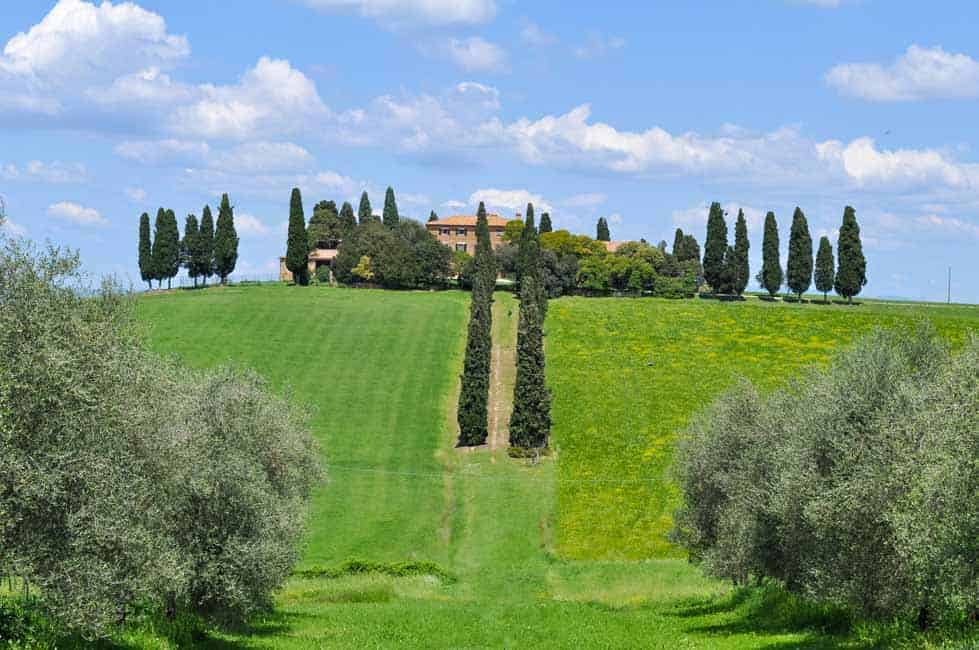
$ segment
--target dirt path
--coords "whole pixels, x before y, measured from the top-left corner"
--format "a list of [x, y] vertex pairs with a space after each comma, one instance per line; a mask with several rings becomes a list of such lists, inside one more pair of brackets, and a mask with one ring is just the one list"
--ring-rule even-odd
[[498, 295], [493, 304], [493, 342], [491, 360], [491, 378], [488, 407], [488, 446], [491, 451], [508, 448], [508, 424], [512, 409], [512, 400], [516, 369], [515, 365], [517, 314], [517, 303], [508, 295]]

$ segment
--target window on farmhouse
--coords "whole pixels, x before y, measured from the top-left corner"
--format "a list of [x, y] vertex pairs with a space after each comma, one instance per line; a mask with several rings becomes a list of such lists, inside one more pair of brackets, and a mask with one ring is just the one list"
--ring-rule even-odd
[[467, 252], [467, 244], [465, 243], [456, 243], [455, 248], [456, 251], [463, 252]]
[[456, 230], [456, 234], [459, 235], [465, 235], [466, 233], [466, 229], [464, 228], [457, 228]]

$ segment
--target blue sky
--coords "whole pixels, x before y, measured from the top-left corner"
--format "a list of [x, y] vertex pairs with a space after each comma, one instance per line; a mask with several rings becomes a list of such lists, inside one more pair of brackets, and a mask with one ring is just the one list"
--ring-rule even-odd
[[768, 0], [686, 3], [576, 3], [499, 0], [311, 0], [83, 2], [7, 2], [0, 10], [0, 187], [13, 231], [79, 248], [87, 269], [138, 281], [136, 242], [138, 215], [165, 205], [182, 217], [230, 192], [242, 241], [238, 276], [271, 276], [283, 249], [290, 189], [301, 187], [308, 212], [320, 199], [353, 200], [366, 188], [379, 211], [386, 185], [394, 185], [402, 212], [415, 218], [471, 211], [479, 199], [506, 216], [533, 200], [539, 210], [549, 208], [556, 226], [590, 234], [599, 215], [609, 218], [614, 239], [671, 240], [677, 225], [703, 239], [709, 201], [720, 201], [732, 216], [742, 207], [749, 218], [753, 271], [759, 266], [763, 214], [776, 211], [785, 248], [793, 208], [802, 206], [814, 235], [835, 236], [845, 204], [856, 207], [869, 264], [867, 295], [944, 300], [947, 266], [953, 266], [952, 298], [979, 303], [979, 129], [979, 53], [974, 42], [979, 6], [973, 2], [910, 3], [879, 0]]

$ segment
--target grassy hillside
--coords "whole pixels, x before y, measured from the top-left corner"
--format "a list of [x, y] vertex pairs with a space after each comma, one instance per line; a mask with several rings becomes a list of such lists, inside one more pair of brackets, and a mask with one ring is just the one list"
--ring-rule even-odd
[[678, 496], [667, 475], [673, 442], [690, 418], [740, 375], [771, 388], [808, 365], [825, 362], [832, 352], [872, 328], [927, 318], [952, 341], [961, 341], [968, 330], [979, 330], [979, 307], [889, 303], [870, 303], [855, 307], [772, 303], [756, 300], [737, 302], [566, 298], [552, 303], [547, 322], [548, 377], [554, 396], [554, 439], [560, 450], [557, 532], [557, 552], [564, 557], [578, 559], [633, 559], [676, 556], [680, 553], [665, 541]]
[[[276, 613], [237, 635], [217, 635], [204, 644], [213, 647], [676, 647], [681, 648], [872, 647], [877, 639], [826, 634], [836, 619], [776, 595], [733, 592], [679, 559], [591, 561], [598, 557], [624, 558], [671, 554], [659, 538], [631, 534], [630, 524], [655, 536], [665, 529], [671, 492], [665, 483], [647, 480], [665, 467], [672, 431], [728, 382], [736, 368], [764, 363], [752, 376], [770, 375], [773, 382], [796, 366], [825, 357], [849, 318], [866, 328], [876, 316], [856, 310], [834, 312], [773, 306], [654, 301], [564, 299], [552, 302], [548, 325], [549, 376], [555, 395], [555, 436], [561, 452], [537, 465], [509, 459], [503, 449], [454, 450], [454, 410], [469, 297], [461, 293], [412, 293], [263, 286], [151, 295], [140, 301], [140, 315], [149, 327], [152, 347], [199, 367], [230, 360], [253, 367], [294, 398], [317, 406], [312, 426], [329, 464], [330, 481], [314, 502], [304, 566], [335, 566], [352, 557], [378, 561], [433, 560], [452, 575], [452, 581], [430, 576], [359, 575], [292, 579], [280, 596]], [[499, 345], [513, 346], [517, 308], [510, 294], [496, 294], [493, 340]], [[959, 335], [979, 314], [948, 311], [949, 331]], [[502, 396], [512, 391], [513, 371], [499, 373]], [[137, 647], [163, 643], [147, 633], [129, 640]], [[502, 402], [500, 422], [506, 422], [510, 404]], [[725, 332], [724, 343], [710, 343], [716, 332]], [[738, 331], [754, 339], [738, 343]]]

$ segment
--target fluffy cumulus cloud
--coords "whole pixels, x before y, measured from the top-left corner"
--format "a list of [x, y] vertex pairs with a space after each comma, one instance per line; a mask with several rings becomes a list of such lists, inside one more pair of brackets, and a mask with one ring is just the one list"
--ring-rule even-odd
[[939, 47], [928, 48], [912, 45], [888, 67], [875, 63], [848, 63], [835, 66], [826, 75], [826, 82], [847, 95], [870, 101], [910, 101], [932, 99], [972, 98], [979, 96], [979, 62], [967, 55], [950, 53]]
[[89, 175], [85, 166], [80, 163], [64, 163], [57, 161], [47, 163], [37, 160], [33, 160], [21, 165], [10, 163], [0, 165], [0, 178], [7, 181], [38, 182], [55, 184], [64, 183], [79, 183], [88, 180]]
[[270, 234], [271, 230], [263, 221], [254, 215], [246, 212], [240, 212], [235, 215], [235, 223], [236, 231], [245, 237], [262, 237]]
[[85, 207], [77, 203], [69, 201], [62, 201], [49, 206], [47, 210], [48, 215], [56, 219], [80, 226], [105, 226], [109, 224], [109, 221], [99, 213], [99, 211], [93, 208]]
[[939, 151], [927, 149], [911, 149], [881, 150], [871, 138], [859, 138], [845, 145], [838, 141], [828, 141], [817, 145], [817, 153], [821, 160], [843, 169], [847, 177], [860, 187], [890, 189], [940, 186], [953, 189], [972, 190], [979, 188], [979, 164], [957, 162], [949, 156]]
[[482, 201], [488, 210], [505, 213], [512, 212], [523, 212], [528, 203], [532, 203], [538, 215], [542, 212], [553, 210], [552, 205], [541, 196], [524, 189], [512, 189], [508, 190], [490, 188], [477, 190], [469, 198], [470, 205], [477, 206]]
[[506, 70], [506, 52], [499, 46], [478, 36], [464, 39], [452, 38], [447, 42], [435, 48], [451, 61], [461, 68], [469, 72], [500, 72]]
[[443, 25], [458, 24], [478, 24], [492, 20], [495, 16], [497, 8], [494, 0], [300, 0], [304, 5], [324, 11], [355, 11], [365, 17], [375, 19], [386, 24], [396, 25], [409, 24]]
[[546, 31], [535, 22], [525, 21], [520, 31], [520, 38], [524, 43], [535, 46], [546, 46], [554, 44], [558, 40], [556, 36]]
[[123, 141], [114, 148], [116, 155], [128, 160], [147, 165], [198, 165], [207, 159], [211, 150], [207, 142], [172, 139], [129, 141]]

